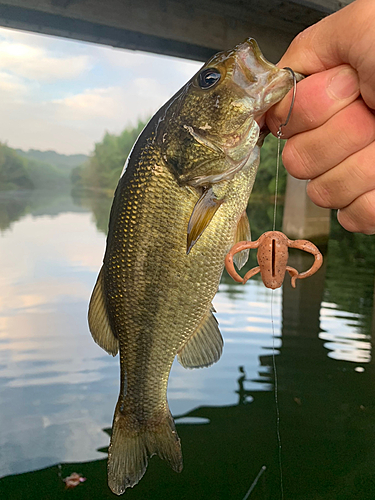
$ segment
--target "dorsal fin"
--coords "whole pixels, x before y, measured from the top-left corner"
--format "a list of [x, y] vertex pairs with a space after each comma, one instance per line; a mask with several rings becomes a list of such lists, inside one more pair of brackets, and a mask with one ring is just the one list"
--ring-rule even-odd
[[[242, 214], [237, 226], [236, 234], [234, 244], [235, 244], [241, 241], [251, 241], [251, 235], [250, 226], [247, 215], [245, 210]], [[246, 263], [248, 259], [249, 255], [249, 249], [247, 249], [237, 253], [233, 258], [233, 260], [238, 269], [241, 269]]]
[[90, 301], [88, 315], [89, 328], [94, 341], [108, 353], [115, 357], [119, 347], [119, 342], [112, 330], [109, 321], [105, 302], [103, 280], [103, 266], [99, 273]]
[[180, 364], [185, 368], [192, 368], [207, 367], [219, 360], [222, 353], [223, 345], [223, 340], [219, 329], [217, 320], [213, 314], [213, 308], [206, 313], [200, 324], [192, 336], [178, 353], [177, 358]]

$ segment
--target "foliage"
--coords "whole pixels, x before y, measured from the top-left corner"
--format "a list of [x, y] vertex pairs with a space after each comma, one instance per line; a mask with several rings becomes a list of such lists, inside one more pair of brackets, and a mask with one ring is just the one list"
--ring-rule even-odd
[[30, 177], [32, 181], [36, 188], [41, 189], [54, 189], [63, 187], [68, 185], [69, 181], [69, 172], [63, 172], [57, 167], [45, 163], [41, 163], [34, 161], [28, 161], [28, 168], [30, 173]]
[[16, 151], [4, 144], [0, 143], [0, 191], [14, 190], [16, 189], [27, 190], [39, 188], [44, 189], [55, 189], [67, 185], [69, 181], [68, 172], [63, 172], [57, 167], [49, 164], [27, 159], [17, 154]]
[[27, 162], [16, 154], [14, 150], [5, 145], [0, 143], [0, 190], [19, 189], [30, 189], [34, 188], [34, 184], [30, 178], [29, 171], [27, 167]]
[[63, 172], [70, 172], [74, 168], [83, 164], [88, 158], [88, 156], [81, 154], [69, 155], [61, 154], [51, 150], [46, 151], [42, 151], [30, 149], [26, 152], [20, 149], [15, 150], [18, 155], [38, 163], [39, 164], [48, 164], [56, 167]]
[[[261, 150], [261, 160], [254, 187], [254, 194], [266, 194], [273, 195], [275, 191], [275, 180], [277, 156], [277, 140], [274, 136], [270, 135], [266, 138]], [[286, 182], [287, 176], [286, 171], [283, 167], [280, 159], [279, 177], [278, 188], [278, 193], [281, 195], [285, 194]], [[281, 146], [280, 151], [282, 151], [285, 141], [281, 141]]]
[[86, 163], [81, 167], [74, 168], [71, 175], [72, 184], [76, 187], [80, 187], [103, 190], [114, 190], [116, 186], [124, 164], [138, 136], [146, 124], [139, 120], [136, 127], [128, 127], [118, 136], [107, 132], [101, 142], [95, 144], [95, 148], [93, 153]]

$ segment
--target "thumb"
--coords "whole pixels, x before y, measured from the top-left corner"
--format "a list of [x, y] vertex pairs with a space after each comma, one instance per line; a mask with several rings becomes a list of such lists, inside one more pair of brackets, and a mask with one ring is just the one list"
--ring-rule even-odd
[[359, 73], [360, 89], [363, 99], [370, 108], [375, 109], [375, 2], [371, 0], [357, 0], [346, 7], [326, 18], [302, 32], [295, 38], [278, 64], [281, 68], [287, 66], [300, 73], [308, 75], [322, 71], [345, 63], [350, 65]]

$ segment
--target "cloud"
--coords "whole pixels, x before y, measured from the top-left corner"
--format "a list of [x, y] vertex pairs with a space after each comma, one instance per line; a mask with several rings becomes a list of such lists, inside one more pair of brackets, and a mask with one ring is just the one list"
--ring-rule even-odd
[[9, 73], [31, 80], [49, 83], [59, 80], [68, 80], [76, 78], [90, 68], [90, 58], [84, 55], [59, 57], [49, 54], [47, 50], [43, 48], [30, 46], [22, 43], [16, 43], [8, 41], [0, 41], [0, 69], [5, 70]]
[[27, 87], [19, 78], [9, 74], [5, 72], [0, 71], [0, 90], [3, 99], [12, 97], [13, 98], [18, 99], [22, 96], [27, 93]]
[[170, 96], [169, 92], [157, 80], [150, 78], [136, 78], [124, 87], [117, 86], [113, 87], [88, 89], [81, 93], [69, 96], [63, 99], [54, 100], [56, 117], [65, 122], [74, 123], [89, 121], [96, 118], [103, 121], [89, 124], [92, 127], [98, 126], [101, 131], [107, 130], [118, 133], [130, 123], [134, 124], [138, 118], [146, 118], [153, 114]]
[[39, 102], [28, 95], [23, 98], [26, 89], [19, 88], [22, 92], [16, 92], [16, 80], [9, 78], [4, 83], [14, 92], [9, 95], [9, 99], [0, 100], [0, 114], [3, 118], [0, 122], [0, 141], [6, 141], [12, 147], [19, 147], [23, 149], [52, 149], [66, 154], [83, 153], [90, 153], [94, 147], [94, 143], [100, 141], [106, 131], [116, 134], [121, 133], [124, 128], [130, 125], [135, 125], [139, 119], [146, 119], [153, 115], [169, 98], [172, 93], [154, 78], [137, 78], [122, 87], [120, 86], [91, 88], [62, 98]]
[[106, 131], [118, 134], [127, 126], [136, 124], [139, 119], [145, 119], [153, 115], [199, 68], [200, 63], [134, 51], [123, 50], [53, 37], [0, 28], [0, 91], [3, 97], [0, 101], [0, 141], [8, 143], [12, 147], [26, 149], [51, 149], [67, 154], [92, 152], [95, 142], [100, 141]]
[[58, 99], [53, 102], [58, 106], [58, 111], [59, 115], [65, 117], [66, 119], [79, 120], [94, 118], [112, 117], [116, 111], [116, 96], [120, 91], [120, 89], [115, 87], [106, 88], [88, 89], [81, 93], [62, 99]]

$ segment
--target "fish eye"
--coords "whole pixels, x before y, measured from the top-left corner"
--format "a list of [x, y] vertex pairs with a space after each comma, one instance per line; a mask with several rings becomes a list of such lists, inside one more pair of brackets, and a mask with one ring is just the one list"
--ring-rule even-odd
[[220, 72], [217, 69], [213, 68], [208, 68], [199, 73], [198, 78], [198, 84], [201, 88], [206, 90], [207, 89], [211, 88], [220, 80], [221, 76]]

